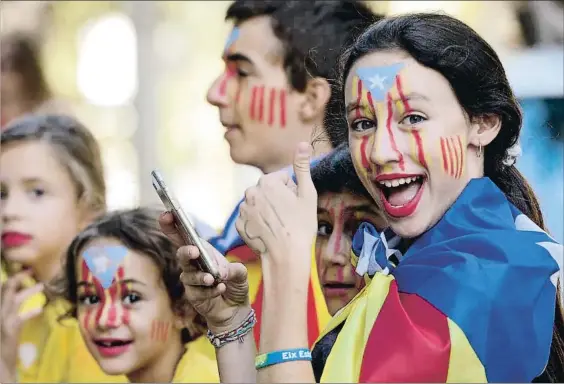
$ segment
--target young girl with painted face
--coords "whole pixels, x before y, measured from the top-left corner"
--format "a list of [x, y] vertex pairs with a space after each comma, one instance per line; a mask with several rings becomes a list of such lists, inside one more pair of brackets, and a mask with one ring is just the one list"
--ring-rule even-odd
[[135, 209], [108, 214], [89, 226], [76, 237], [70, 246], [67, 254], [64, 280], [62, 284], [67, 300], [74, 306], [69, 313], [78, 319], [80, 331], [89, 350], [104, 372], [110, 375], [125, 375], [132, 382], [219, 382], [216, 362], [200, 352], [195, 341], [202, 334], [203, 324], [198, 315], [184, 298], [184, 289], [180, 281], [180, 270], [175, 256], [177, 247], [158, 229], [158, 212], [144, 209]]
[[109, 377], [100, 370], [85, 348], [75, 323], [58, 324], [57, 318], [66, 311], [66, 302], [43, 295], [44, 286], [60, 272], [64, 252], [76, 234], [105, 209], [105, 186], [99, 148], [92, 134], [73, 118], [57, 115], [26, 116], [13, 121], [1, 134], [0, 176], [2, 217], [2, 260], [11, 276], [2, 285], [1, 315], [2, 335], [2, 382], [79, 382], [89, 381], [112, 382], [124, 381], [123, 377]]
[[[562, 247], [543, 230], [542, 216], [533, 192], [515, 167], [511, 155], [521, 127], [521, 113], [498, 57], [491, 47], [465, 24], [447, 15], [413, 14], [386, 19], [369, 27], [346, 52], [342, 60], [343, 91], [349, 130], [349, 144], [357, 173], [374, 200], [383, 207], [391, 230], [381, 233], [369, 224], [363, 225], [352, 240], [357, 268], [371, 283], [333, 318], [312, 352], [318, 369], [313, 373], [305, 332], [306, 279], [310, 267], [306, 260], [316, 232], [315, 194], [308, 165], [311, 150], [306, 146], [299, 147], [294, 162], [297, 185], [281, 174], [264, 176], [257, 186], [247, 191], [237, 227], [247, 243], [261, 253], [265, 285], [260, 354], [255, 361], [256, 372], [251, 365], [253, 350], [245, 345], [227, 345], [218, 354], [221, 372], [237, 359], [241, 377], [256, 381], [337, 382], [499, 382], [562, 381], [562, 310], [557, 288], [562, 262]], [[193, 273], [187, 293], [196, 307], [222, 329], [237, 329], [248, 310], [245, 301], [231, 292], [244, 289], [244, 272], [238, 264], [228, 264], [217, 258], [228, 279], [213, 289], [208, 275]], [[196, 248], [188, 247], [180, 253], [190, 260], [199, 257]], [[234, 352], [247, 352], [246, 366]], [[223, 311], [205, 311], [212, 306]]]

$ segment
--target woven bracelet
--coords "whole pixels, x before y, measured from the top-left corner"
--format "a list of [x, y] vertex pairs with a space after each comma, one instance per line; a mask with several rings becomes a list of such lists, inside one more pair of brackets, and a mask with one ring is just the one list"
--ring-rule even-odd
[[216, 348], [220, 348], [226, 344], [234, 341], [239, 340], [239, 342], [243, 342], [243, 337], [252, 331], [256, 323], [256, 316], [255, 312], [252, 308], [250, 312], [243, 323], [236, 328], [232, 330], [228, 331], [215, 335], [208, 329], [207, 336], [209, 340]]

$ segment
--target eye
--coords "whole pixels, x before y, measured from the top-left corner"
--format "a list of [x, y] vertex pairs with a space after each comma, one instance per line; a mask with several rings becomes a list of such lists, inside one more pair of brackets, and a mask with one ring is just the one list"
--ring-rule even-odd
[[333, 229], [333, 228], [330, 223], [320, 221], [318, 224], [318, 235], [323, 236], [328, 236], [332, 233]]
[[426, 118], [420, 115], [416, 114], [410, 114], [402, 119], [400, 122], [400, 124], [412, 125], [415, 125], [421, 122], [426, 121]]
[[351, 125], [351, 129], [354, 131], [359, 132], [363, 132], [363, 131], [376, 128], [376, 124], [373, 121], [365, 119], [361, 119], [363, 120], [358, 120], [354, 121]]
[[45, 190], [42, 188], [34, 188], [28, 191], [28, 192], [32, 197], [33, 198], [37, 198], [41, 197], [45, 194]]
[[3, 189], [0, 192], [0, 198], [1, 200], [5, 200], [8, 196], [8, 192]]
[[84, 296], [79, 296], [78, 299], [79, 304], [88, 306], [90, 305], [94, 305], [100, 302], [100, 300], [98, 296], [96, 295], [82, 295]]
[[132, 293], [129, 293], [123, 297], [123, 303], [127, 305], [130, 305], [141, 300], [141, 296], [135, 293], [131, 292]]
[[236, 71], [237, 76], [241, 78], [244, 78], [248, 76], [248, 73], [247, 73], [239, 68], [237, 68]]

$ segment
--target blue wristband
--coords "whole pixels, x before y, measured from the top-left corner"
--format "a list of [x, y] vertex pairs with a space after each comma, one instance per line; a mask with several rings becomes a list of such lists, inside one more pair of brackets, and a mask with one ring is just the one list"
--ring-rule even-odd
[[258, 355], [255, 360], [255, 365], [256, 369], [261, 369], [269, 366], [292, 361], [305, 361], [303, 360], [311, 361], [311, 353], [308, 348], [297, 348], [295, 349], [290, 349], [271, 352]]

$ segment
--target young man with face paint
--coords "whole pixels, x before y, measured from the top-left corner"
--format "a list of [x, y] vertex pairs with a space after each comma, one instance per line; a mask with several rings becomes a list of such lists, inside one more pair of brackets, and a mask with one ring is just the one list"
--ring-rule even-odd
[[[225, 138], [229, 142], [231, 158], [237, 163], [255, 166], [266, 174], [290, 167], [297, 142], [314, 142], [315, 156], [320, 157], [345, 140], [346, 136], [334, 130], [329, 132], [324, 128], [329, 124], [343, 124], [338, 88], [335, 83], [337, 57], [342, 48], [368, 25], [379, 18], [361, 1], [348, 0], [332, 1], [265, 1], [237, 0], [228, 9], [226, 19], [235, 23], [222, 54], [226, 68], [209, 87], [206, 100], [218, 108], [220, 121], [226, 128]], [[247, 264], [251, 288], [251, 301], [255, 303], [255, 309], [260, 313], [263, 291], [261, 280], [260, 263], [256, 261], [256, 255], [244, 244], [234, 225], [239, 213], [238, 204], [221, 234], [208, 240], [213, 246], [232, 260], [237, 260]], [[310, 301], [309, 339], [312, 344], [329, 317], [317, 276], [312, 273]], [[172, 225], [172, 215], [166, 213], [159, 219], [163, 231], [177, 241], [181, 241]], [[260, 326], [255, 333], [258, 340]]]

